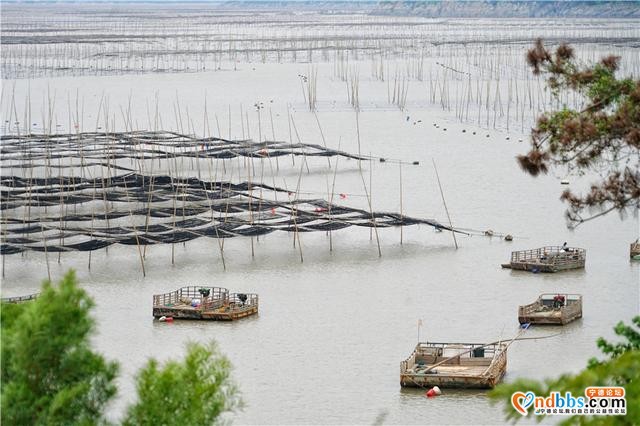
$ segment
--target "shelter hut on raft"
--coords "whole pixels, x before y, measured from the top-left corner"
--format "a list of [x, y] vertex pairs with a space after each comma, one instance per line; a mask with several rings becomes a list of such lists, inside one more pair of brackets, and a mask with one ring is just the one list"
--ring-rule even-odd
[[516, 251], [512, 252], [510, 262], [500, 265], [505, 268], [535, 272], [555, 272], [572, 269], [584, 268], [586, 259], [586, 250], [581, 248], [558, 246], [546, 246], [535, 249]]
[[564, 325], [582, 317], [582, 295], [578, 294], [541, 294], [535, 302], [525, 305], [518, 306], [518, 320], [520, 324], [524, 324], [528, 323], [538, 325]]
[[219, 287], [207, 287], [187, 286], [172, 292], [153, 295], [153, 316], [157, 319], [163, 317], [179, 319], [208, 320], [231, 321], [258, 313], [258, 295], [250, 293], [229, 293], [228, 289]]
[[445, 343], [425, 342], [418, 343], [411, 355], [400, 364], [400, 382], [402, 387], [425, 387], [438, 386], [442, 388], [494, 388], [506, 373], [507, 357], [507, 344], [503, 343], [480, 344], [476, 343]]

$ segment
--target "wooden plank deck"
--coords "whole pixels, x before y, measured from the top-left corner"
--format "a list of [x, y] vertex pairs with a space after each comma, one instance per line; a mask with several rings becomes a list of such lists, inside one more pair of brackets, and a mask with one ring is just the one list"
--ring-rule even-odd
[[229, 321], [235, 320], [253, 315], [258, 313], [258, 306], [246, 306], [244, 307], [228, 308], [222, 307], [215, 311], [209, 312], [203, 312], [202, 319], [212, 320]]
[[495, 374], [486, 374], [487, 366], [483, 367], [475, 366], [440, 366], [435, 369], [437, 373], [429, 374], [409, 373], [401, 374], [401, 385], [407, 387], [425, 387], [438, 386], [444, 388], [458, 388], [489, 389], [495, 387], [502, 379], [506, 373], [506, 360], [500, 360], [497, 368]]
[[400, 364], [400, 378], [401, 386], [410, 387], [417, 387], [438, 386], [446, 388], [493, 388], [502, 378], [506, 372], [506, 350], [504, 345], [459, 344], [431, 343], [418, 343], [412, 355]]

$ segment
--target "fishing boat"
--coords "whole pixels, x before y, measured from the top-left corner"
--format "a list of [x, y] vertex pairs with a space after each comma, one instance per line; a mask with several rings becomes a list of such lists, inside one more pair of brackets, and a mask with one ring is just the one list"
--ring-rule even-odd
[[496, 386], [506, 373], [507, 357], [507, 344], [503, 343], [480, 344], [476, 343], [444, 343], [426, 342], [417, 344], [412, 354], [400, 364], [400, 382], [402, 387], [426, 387], [437, 386], [441, 388], [492, 388]]
[[228, 289], [219, 287], [204, 287], [188, 286], [169, 293], [153, 295], [153, 317], [158, 319], [163, 317], [177, 319], [210, 320], [230, 321], [257, 314], [259, 302], [257, 294], [247, 293], [229, 293]]
[[582, 295], [578, 294], [541, 294], [535, 302], [525, 305], [519, 306], [518, 311], [518, 320], [520, 324], [551, 325], [564, 325], [577, 319], [582, 317]]
[[586, 259], [586, 250], [581, 248], [561, 246], [545, 246], [536, 249], [516, 251], [512, 252], [510, 262], [500, 265], [504, 268], [508, 268], [516, 270], [522, 270], [534, 272], [555, 272], [572, 269], [584, 268]]

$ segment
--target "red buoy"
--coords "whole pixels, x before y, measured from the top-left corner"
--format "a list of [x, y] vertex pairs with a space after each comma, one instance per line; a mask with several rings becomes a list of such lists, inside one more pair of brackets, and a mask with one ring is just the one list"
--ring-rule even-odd
[[426, 395], [427, 398], [432, 398], [436, 396], [441, 395], [441, 391], [439, 387], [438, 386], [434, 386], [433, 388], [427, 391], [425, 395]]

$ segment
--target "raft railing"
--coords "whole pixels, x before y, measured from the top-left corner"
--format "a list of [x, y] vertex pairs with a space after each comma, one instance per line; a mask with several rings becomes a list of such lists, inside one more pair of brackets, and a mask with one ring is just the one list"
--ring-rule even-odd
[[566, 249], [561, 246], [545, 246], [535, 249], [517, 251], [511, 252], [511, 263], [517, 263], [535, 261], [541, 261], [542, 263], [554, 265], [572, 264], [586, 259], [586, 250], [581, 248], [573, 247], [567, 247]]
[[[258, 294], [252, 293], [232, 293], [228, 295], [226, 303], [227, 304], [235, 309], [249, 308], [250, 307], [258, 306], [259, 302]], [[242, 294], [247, 297], [244, 302], [238, 297]]]
[[[468, 352], [460, 355], [460, 357], [469, 358], [474, 358], [476, 348], [477, 349], [483, 349], [483, 358], [488, 358], [494, 360], [498, 357], [504, 355], [507, 344], [501, 343], [493, 343], [489, 344], [475, 343], [452, 343], [430, 342], [421, 342], [416, 345], [414, 350], [408, 358], [401, 362], [401, 373], [404, 373], [414, 366], [416, 357], [420, 355], [424, 355], [427, 350], [433, 348], [438, 349], [436, 360], [437, 362], [437, 357], [444, 357], [444, 349], [453, 349], [457, 346]], [[455, 359], [455, 355], [451, 357]]]
[[563, 306], [562, 315], [565, 315], [581, 309], [582, 303], [582, 295], [579, 294], [548, 293], [544, 294], [541, 294], [535, 302], [525, 305], [518, 306], [518, 316], [527, 316], [533, 313], [537, 312], [538, 307], [543, 306], [552, 306], [555, 297], [559, 295], [565, 297], [565, 303]]
[[[201, 307], [205, 309], [215, 308], [222, 305], [228, 298], [228, 289], [219, 287], [186, 286], [175, 291], [162, 294], [153, 295], [153, 306], [156, 307], [174, 305], [181, 302], [184, 298], [197, 298], [202, 300]], [[209, 294], [206, 298], [200, 293], [200, 289], [204, 289], [209, 289]]]

